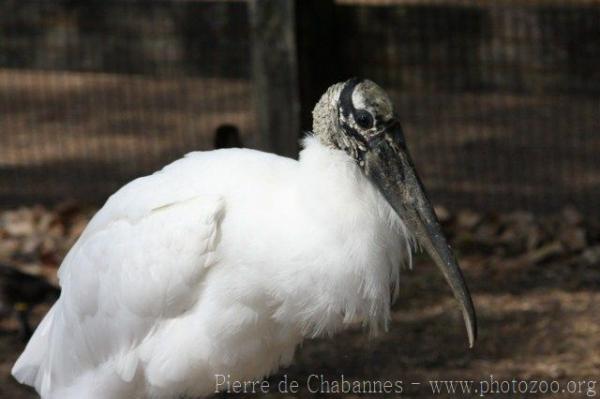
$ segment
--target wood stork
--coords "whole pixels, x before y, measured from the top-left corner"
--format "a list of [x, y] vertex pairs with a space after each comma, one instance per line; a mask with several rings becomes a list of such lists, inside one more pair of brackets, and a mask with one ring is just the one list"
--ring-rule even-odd
[[304, 139], [299, 161], [249, 149], [230, 149], [191, 153], [149, 176], [132, 181], [109, 198], [66, 257], [59, 271], [62, 294], [37, 329], [12, 371], [18, 381], [35, 387], [43, 398], [162, 398], [209, 395], [215, 391], [215, 375], [228, 375], [231, 380], [247, 381], [261, 378], [290, 363], [296, 347], [303, 339], [333, 333], [357, 321], [375, 330], [387, 326], [391, 302], [397, 293], [399, 265], [409, 261], [413, 237], [428, 252], [444, 275], [462, 309], [471, 347], [476, 337], [476, 319], [469, 292], [413, 166], [389, 97], [373, 81], [354, 79], [330, 86], [313, 110], [313, 134]]

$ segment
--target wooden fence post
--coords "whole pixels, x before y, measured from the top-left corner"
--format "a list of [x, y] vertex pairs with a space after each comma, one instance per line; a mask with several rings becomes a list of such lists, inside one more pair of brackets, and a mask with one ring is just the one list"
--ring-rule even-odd
[[299, 0], [296, 4], [296, 27], [299, 80], [299, 93], [301, 108], [301, 127], [306, 130], [312, 130], [312, 109], [321, 96], [330, 85], [348, 78], [341, 73], [339, 50], [335, 38], [336, 25], [334, 0]]
[[298, 141], [300, 134], [300, 111], [295, 30], [295, 0], [249, 0], [249, 6], [252, 46], [252, 62], [254, 97], [254, 104], [258, 122], [255, 147], [282, 155], [296, 157], [298, 153]]

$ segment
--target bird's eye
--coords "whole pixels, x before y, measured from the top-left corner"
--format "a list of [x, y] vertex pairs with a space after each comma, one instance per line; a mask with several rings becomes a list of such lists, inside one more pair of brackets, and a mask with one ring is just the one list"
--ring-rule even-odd
[[356, 122], [361, 128], [366, 129], [370, 129], [373, 125], [373, 118], [371, 114], [367, 111], [363, 110], [359, 110], [356, 114]]

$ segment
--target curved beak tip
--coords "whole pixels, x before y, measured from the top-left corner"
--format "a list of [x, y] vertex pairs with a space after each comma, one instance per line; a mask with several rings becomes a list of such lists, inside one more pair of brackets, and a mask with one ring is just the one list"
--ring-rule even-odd
[[465, 326], [467, 333], [470, 350], [473, 348], [477, 339], [478, 332], [477, 325], [477, 320], [475, 310], [470, 296], [469, 294], [469, 299], [466, 303], [462, 302], [461, 304], [462, 310]]
[[469, 344], [469, 349], [473, 349], [475, 342], [477, 339], [477, 328], [473, 324], [469, 324], [467, 327], [467, 331]]

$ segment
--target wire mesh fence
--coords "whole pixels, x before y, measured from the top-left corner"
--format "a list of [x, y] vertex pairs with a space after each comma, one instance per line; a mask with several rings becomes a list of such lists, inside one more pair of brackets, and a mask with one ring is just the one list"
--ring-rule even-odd
[[215, 129], [224, 124], [234, 124], [245, 134], [252, 130], [253, 118], [251, 110], [248, 27], [244, 3], [160, 1], [130, 2], [126, 1], [94, 2], [10, 1], [1, 5], [0, 74], [0, 198], [3, 203], [12, 203], [72, 199], [99, 202], [125, 182], [137, 176], [151, 172], [165, 163], [195, 149], [212, 148]]
[[[371, 78], [391, 92], [401, 116], [415, 161], [435, 201], [453, 208], [468, 207], [484, 210], [524, 208], [540, 212], [554, 210], [571, 202], [586, 212], [600, 214], [600, 35], [600, 5], [588, 0], [508, 0], [486, 1], [337, 0], [330, 19], [297, 21], [298, 26], [317, 28], [319, 24], [330, 24], [332, 49], [329, 59], [313, 58], [299, 47], [302, 61], [333, 70], [332, 76], [339, 80], [355, 75]], [[238, 126], [244, 138], [256, 134], [247, 2], [171, 1], [49, 2], [28, 0], [3, 2], [0, 24], [0, 202], [8, 204], [69, 198], [98, 202], [123, 183], [189, 151], [212, 148], [215, 129], [224, 123]]]
[[600, 66], [600, 6], [582, 1], [500, 1], [486, 2], [441, 1], [437, 2], [387, 1], [346, 2], [337, 11], [339, 38], [353, 38], [345, 41], [340, 54], [346, 72], [370, 76], [392, 90], [417, 162], [436, 200], [452, 207], [473, 207], [483, 209], [504, 209], [525, 208], [544, 211], [560, 208], [567, 202], [597, 213], [600, 200]]

